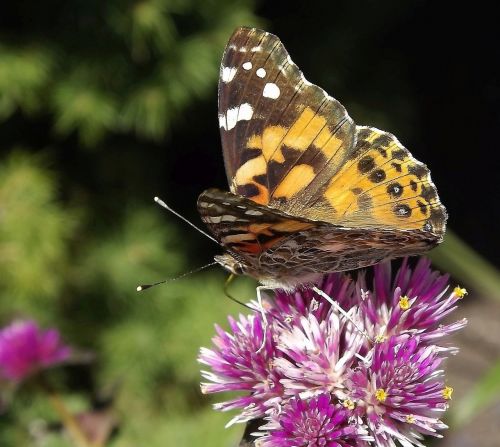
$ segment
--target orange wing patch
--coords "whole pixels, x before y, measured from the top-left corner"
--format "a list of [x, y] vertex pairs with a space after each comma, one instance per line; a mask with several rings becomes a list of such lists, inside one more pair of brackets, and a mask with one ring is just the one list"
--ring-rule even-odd
[[315, 175], [313, 167], [310, 165], [304, 164], [300, 164], [293, 167], [290, 171], [277, 187], [273, 194], [273, 198], [280, 198], [291, 199], [296, 195], [307, 185], [314, 179]]
[[[328, 160], [338, 153], [344, 143], [343, 139], [331, 132], [326, 118], [315, 112], [309, 107], [305, 107], [289, 128], [282, 126], [267, 126], [261, 134], [250, 135], [246, 143], [246, 149], [253, 151], [253, 157], [238, 168], [232, 180], [231, 191], [236, 192], [243, 191], [243, 195], [260, 204], [268, 204], [273, 198], [278, 199], [282, 198], [290, 200], [312, 182], [315, 176], [314, 164], [301, 163], [301, 156], [308, 150], [322, 153], [322, 157], [315, 156], [318, 162]], [[270, 178], [269, 168], [271, 163], [282, 165], [282, 175], [279, 181], [273, 182]], [[293, 152], [293, 157], [287, 158], [285, 150]]]

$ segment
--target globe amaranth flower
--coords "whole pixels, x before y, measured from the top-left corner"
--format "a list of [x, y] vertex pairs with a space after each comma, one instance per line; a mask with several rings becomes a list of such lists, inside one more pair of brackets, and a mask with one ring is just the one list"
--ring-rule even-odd
[[378, 441], [377, 446], [393, 446], [392, 437], [396, 438], [405, 445], [418, 445], [422, 434], [440, 435], [436, 432], [447, 427], [439, 419], [448, 406], [447, 388], [444, 383], [444, 372], [439, 368], [443, 360], [439, 351], [432, 346], [421, 344], [418, 336], [414, 337], [404, 336], [400, 337], [392, 337], [388, 340], [375, 346], [371, 364], [358, 368], [350, 373], [350, 377], [346, 382], [350, 393], [349, 398], [355, 403], [355, 413], [366, 420], [370, 430]]
[[377, 264], [373, 269], [373, 285], [369, 288], [363, 274], [358, 280], [356, 285], [357, 291], [351, 300], [354, 304], [359, 303], [361, 312], [365, 319], [365, 327], [370, 336], [378, 341], [384, 340], [393, 335], [404, 333], [420, 334], [420, 341], [434, 341], [466, 326], [466, 319], [447, 325], [442, 325], [441, 321], [457, 308], [457, 301], [462, 298], [455, 290], [447, 294], [449, 276], [430, 270], [430, 260], [421, 257], [414, 269], [411, 269], [406, 258], [392, 281], [391, 277], [391, 263]]
[[406, 447], [420, 446], [423, 435], [440, 436], [439, 432], [446, 427], [440, 419], [450, 400], [452, 387], [446, 386], [442, 364], [445, 358], [458, 350], [440, 343], [446, 336], [466, 325], [466, 319], [444, 325], [443, 318], [452, 312], [467, 291], [459, 287], [449, 291], [447, 276], [431, 270], [429, 260], [419, 260], [414, 268], [405, 260], [393, 277], [390, 263], [380, 264], [355, 276], [339, 273], [328, 274], [316, 287], [326, 294], [342, 308], [343, 312], [329, 303], [311, 287], [288, 293], [276, 291], [264, 301], [265, 320], [259, 311], [236, 322], [230, 318], [230, 329], [227, 333], [218, 327], [213, 349], [202, 348], [199, 360], [211, 369], [202, 373], [207, 382], [202, 384], [202, 392], [240, 391], [243, 395], [217, 405], [220, 410], [239, 409], [240, 413], [230, 422], [241, 422], [259, 418], [264, 420], [258, 440], [263, 447], [310, 446], [358, 446], [365, 445], [393, 447], [398, 443]]
[[13, 383], [18, 383], [30, 376], [41, 370], [49, 368], [61, 363], [68, 359], [71, 353], [71, 349], [62, 343], [59, 333], [56, 329], [51, 329], [43, 330], [38, 326], [36, 322], [29, 320], [23, 320], [14, 322], [0, 330], [0, 380]]
[[282, 387], [279, 380], [280, 376], [272, 363], [275, 356], [276, 343], [272, 336], [270, 327], [265, 328], [267, 332], [265, 336], [263, 325], [259, 315], [254, 315], [247, 317], [241, 316], [238, 322], [229, 316], [229, 323], [233, 333], [226, 332], [216, 325], [217, 336], [212, 339], [216, 349], [201, 348], [199, 362], [211, 366], [212, 372], [202, 370], [202, 376], [210, 382], [202, 383], [201, 388], [203, 393], [212, 393], [224, 391], [248, 391], [248, 395], [239, 397], [229, 401], [215, 405], [216, 409], [224, 411], [235, 409], [243, 409], [240, 415], [233, 419], [228, 425], [234, 422], [243, 422], [261, 416], [266, 410], [270, 401], [282, 394]]
[[306, 400], [296, 397], [289, 400], [281, 409], [279, 414], [275, 414], [267, 424], [262, 427], [267, 433], [255, 443], [259, 447], [337, 447], [360, 446], [368, 445], [365, 441], [372, 440], [363, 428], [349, 421], [350, 412], [340, 405], [332, 403], [330, 394], [321, 394], [313, 398]]
[[295, 327], [282, 329], [278, 339], [277, 348], [281, 353], [280, 357], [275, 359], [274, 365], [284, 377], [281, 381], [287, 394], [308, 393], [316, 393], [322, 391], [336, 393], [339, 397], [343, 396], [344, 383], [346, 376], [346, 371], [359, 361], [356, 356], [364, 343], [363, 336], [349, 321], [339, 316], [337, 312], [331, 311], [321, 322], [311, 313], [308, 317], [303, 316]]

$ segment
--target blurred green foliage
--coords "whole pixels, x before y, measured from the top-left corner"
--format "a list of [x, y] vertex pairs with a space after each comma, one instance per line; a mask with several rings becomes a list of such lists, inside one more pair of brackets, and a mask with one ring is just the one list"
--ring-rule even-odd
[[[49, 129], [43, 141], [34, 140], [34, 147], [18, 147], [27, 141], [15, 134], [2, 139], [0, 174], [0, 325], [18, 317], [31, 317], [60, 329], [68, 343], [94, 353], [96, 362], [64, 369], [56, 379], [67, 406], [75, 413], [91, 409], [92, 397], [109, 392], [120, 427], [109, 446], [137, 446], [194, 445], [202, 440], [205, 446], [234, 445], [243, 427], [222, 430], [230, 416], [212, 411], [209, 398], [201, 396], [199, 366], [195, 360], [200, 346], [208, 344], [215, 322], [223, 322], [228, 311], [236, 313], [242, 310], [224, 298], [222, 290], [225, 276], [219, 271], [208, 272], [139, 294], [134, 291], [139, 282], [173, 277], [210, 260], [215, 250], [201, 259], [186, 260], [190, 245], [186, 238], [189, 231], [151, 202], [142, 198], [144, 172], [134, 178], [119, 172], [107, 174], [120, 164], [107, 165], [110, 137], [127, 139], [123, 149], [132, 147], [131, 139], [161, 141], [182, 114], [196, 100], [214, 92], [222, 48], [233, 29], [242, 23], [257, 24], [250, 1], [210, 0], [115, 0], [107, 2], [49, 2], [45, 5], [19, 4], [13, 12], [21, 18], [16, 35], [3, 28], [0, 32], [0, 117], [5, 129], [42, 127]], [[59, 419], [45, 400], [28, 388], [17, 394], [9, 411], [0, 417], [0, 446], [30, 445], [69, 446], [69, 441], [48, 428]], [[235, 293], [251, 298], [251, 282], [244, 280], [235, 285]], [[140, 192], [124, 201], [115, 192], [124, 190]], [[85, 160], [70, 173], [63, 167], [76, 164], [71, 159]], [[136, 142], [137, 160], [145, 156]], [[109, 177], [116, 175], [118, 182], [110, 186]]]
[[[231, 417], [211, 411], [211, 398], [199, 394], [198, 347], [209, 344], [214, 322], [223, 322], [227, 314], [245, 311], [223, 297], [224, 274], [216, 269], [136, 295], [136, 284], [175, 276], [210, 261], [216, 249], [193, 243], [191, 230], [152, 204], [151, 197], [179, 178], [178, 164], [196, 154], [202, 165], [204, 155], [197, 143], [190, 148], [190, 134], [213, 127], [210, 154], [219, 151], [215, 109], [212, 123], [198, 121], [204, 98], [215, 97], [219, 62], [226, 40], [236, 26], [264, 24], [254, 14], [254, 0], [155, 0], [65, 1], [50, 0], [40, 3], [27, 1], [13, 2], [1, 14], [12, 14], [12, 25], [0, 29], [0, 325], [18, 317], [34, 317], [44, 324], [58, 327], [70, 344], [95, 353], [95, 363], [58, 371], [58, 385], [67, 404], [74, 411], [87, 411], [100, 394], [109, 394], [120, 425], [109, 446], [233, 446], [243, 428], [221, 429]], [[49, 428], [58, 418], [46, 401], [27, 389], [18, 394], [10, 411], [0, 417], [0, 446], [69, 446], [68, 441]], [[340, 90], [349, 88], [349, 64], [355, 65], [356, 41], [370, 40], [393, 17], [378, 9], [380, 16], [359, 29], [348, 22], [339, 25], [337, 35], [312, 26], [338, 59], [335, 75], [323, 70], [324, 45], [305, 51], [327, 81]], [[434, 256], [441, 268], [460, 275], [468, 285], [485, 292], [498, 290], [497, 273], [453, 236]], [[384, 127], [388, 118], [374, 106], [371, 115], [355, 100], [347, 101], [352, 114]], [[412, 115], [401, 83], [389, 104], [403, 116]], [[234, 285], [234, 296], [252, 298], [252, 281], [240, 278]], [[386, 82], [397, 83], [402, 76], [395, 70], [376, 69], [367, 78], [390, 76]], [[182, 185], [197, 187], [187, 171]], [[175, 129], [182, 129], [181, 147], [176, 146]], [[302, 18], [296, 15], [289, 29], [298, 29]], [[374, 105], [382, 93], [372, 91]], [[478, 266], [470, 275], [470, 264]]]
[[6, 119], [17, 112], [50, 114], [55, 132], [62, 137], [75, 132], [83, 145], [93, 147], [110, 132], [126, 134], [132, 132], [148, 138], [160, 139], [168, 132], [176, 117], [195, 99], [204, 96], [213, 85], [218, 73], [218, 60], [228, 35], [241, 23], [257, 23], [251, 9], [253, 1], [209, 0], [149, 0], [137, 1], [117, 0], [102, 2], [93, 0], [83, 3], [75, 1], [66, 3], [63, 7], [55, 1], [39, 5], [20, 5], [19, 12], [27, 20], [25, 33], [13, 39], [7, 32], [0, 42], [0, 118]]

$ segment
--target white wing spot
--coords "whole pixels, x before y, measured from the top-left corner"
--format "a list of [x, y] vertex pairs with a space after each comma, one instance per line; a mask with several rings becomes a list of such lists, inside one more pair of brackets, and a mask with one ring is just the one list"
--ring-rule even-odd
[[223, 67], [222, 72], [222, 81], [226, 83], [231, 82], [235, 75], [236, 75], [237, 69], [238, 68], [232, 67]]
[[250, 70], [252, 67], [252, 63], [250, 62], [246, 62], [241, 66], [246, 70]]
[[224, 114], [220, 114], [218, 115], [219, 123], [219, 127], [222, 128], [227, 129], [227, 125], [226, 118]]
[[261, 78], [264, 78], [266, 75], [266, 70], [263, 68], [259, 68], [256, 72], [257, 76]]
[[219, 126], [223, 128], [228, 131], [235, 127], [239, 121], [247, 121], [251, 119], [253, 115], [253, 108], [249, 103], [245, 103], [233, 108], [228, 109], [225, 115], [223, 114], [219, 115]]
[[288, 64], [292, 65], [294, 64], [290, 56], [291, 55], [287, 55], [287, 60]]
[[239, 109], [240, 111], [239, 116], [239, 120], [249, 120], [252, 118], [253, 114], [253, 110], [252, 106], [248, 103], [243, 103], [245, 104], [241, 104]]
[[260, 211], [254, 210], [248, 210], [244, 213], [247, 215], [257, 216], [261, 216], [264, 214]]
[[263, 92], [263, 96], [269, 98], [273, 99], [277, 99], [280, 95], [280, 90], [278, 86], [276, 84], [272, 83], [267, 83], [264, 88]]
[[251, 50], [251, 52], [258, 52], [262, 51], [262, 47], [260, 46], [255, 46], [257, 47], [252, 47]]
[[222, 217], [220, 216], [207, 216], [203, 218], [208, 222], [216, 224], [221, 222]]
[[[239, 219], [235, 216], [231, 215], [222, 215], [220, 216], [208, 216], [204, 217], [205, 221], [210, 223], [217, 224], [223, 222], [234, 222]], [[248, 220], [239, 218], [241, 219], [238, 220], [247, 222]]]
[[240, 47], [239, 50], [239, 52], [243, 52], [241, 53], [247, 52], [247, 48], [245, 47]]

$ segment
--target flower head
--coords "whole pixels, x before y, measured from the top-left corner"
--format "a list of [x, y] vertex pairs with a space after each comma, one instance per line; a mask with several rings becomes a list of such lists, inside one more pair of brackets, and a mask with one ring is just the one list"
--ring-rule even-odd
[[292, 395], [299, 393], [315, 393], [319, 391], [336, 393], [342, 399], [346, 373], [358, 360], [356, 356], [360, 351], [364, 343], [363, 335], [356, 330], [351, 323], [340, 316], [333, 308], [330, 311], [323, 321], [319, 321], [313, 314], [301, 318], [297, 325], [291, 328], [283, 328], [278, 339], [277, 347], [281, 354], [274, 363], [278, 370], [284, 377], [281, 381], [285, 388], [285, 393]]
[[358, 280], [356, 286], [358, 295], [351, 298], [351, 305], [360, 304], [361, 312], [365, 319], [365, 327], [367, 331], [373, 338], [386, 339], [393, 335], [406, 334], [419, 334], [421, 342], [432, 342], [466, 326], [466, 319], [447, 325], [442, 325], [442, 320], [456, 309], [460, 296], [456, 292], [448, 293], [448, 275], [443, 275], [430, 269], [430, 260], [421, 258], [413, 270], [406, 259], [392, 280], [391, 263], [382, 263], [373, 267], [373, 285], [369, 286], [363, 274]]
[[212, 393], [224, 391], [246, 391], [250, 394], [220, 404], [216, 404], [215, 408], [224, 411], [236, 408], [243, 409], [242, 413], [231, 422], [243, 422], [263, 415], [267, 408], [266, 403], [282, 393], [281, 385], [279, 381], [280, 377], [273, 363], [276, 347], [269, 327], [268, 326], [264, 347], [264, 330], [262, 322], [258, 316], [240, 317], [239, 322], [229, 317], [229, 323], [233, 333], [226, 332], [216, 325], [218, 335], [212, 340], [217, 349], [201, 348], [199, 362], [210, 366], [213, 372], [203, 371], [202, 376], [210, 382], [202, 383], [202, 393]]
[[349, 422], [350, 412], [341, 406], [332, 402], [330, 394], [322, 394], [308, 400], [304, 400], [300, 398], [292, 398], [279, 412], [271, 416], [269, 423], [261, 428], [267, 430], [267, 434], [257, 442], [258, 447], [341, 447], [369, 445], [362, 441], [370, 440], [364, 428]]
[[438, 419], [447, 407], [445, 394], [446, 388], [443, 381], [443, 371], [439, 368], [443, 360], [433, 346], [421, 345], [418, 337], [391, 337], [390, 339], [375, 346], [371, 364], [352, 371], [350, 378], [347, 382], [351, 398], [356, 402], [356, 414], [366, 420], [371, 432], [388, 438], [395, 433], [408, 443], [418, 443], [416, 432], [436, 435], [437, 431], [447, 427]]
[[448, 291], [448, 277], [430, 269], [430, 262], [422, 258], [412, 269], [406, 259], [393, 277], [390, 263], [380, 264], [354, 278], [347, 274], [335, 273], [326, 276], [317, 287], [338, 305], [332, 305], [312, 287], [288, 293], [279, 291], [264, 301], [265, 322], [259, 311], [238, 321], [231, 319], [228, 333], [218, 327], [213, 349], [202, 348], [199, 361], [209, 366], [212, 371], [204, 371], [203, 392], [239, 391], [245, 394], [215, 406], [219, 410], [237, 409], [241, 411], [231, 422], [240, 422], [263, 417], [266, 422], [261, 428], [259, 442], [262, 447], [315, 446], [353, 446], [368, 445], [394, 447], [396, 440], [407, 447], [421, 446], [422, 435], [440, 436], [439, 431], [447, 427], [439, 419], [448, 406], [453, 389], [446, 385], [442, 365], [447, 356], [456, 353], [458, 349], [438, 344], [444, 337], [466, 325], [466, 319], [443, 326], [442, 320], [454, 310], [463, 293], [462, 289]]
[[41, 370], [49, 368], [61, 363], [68, 359], [71, 352], [70, 348], [61, 342], [59, 332], [55, 329], [42, 330], [35, 321], [27, 320], [14, 322], [0, 330], [0, 380], [18, 383], [30, 376]]

